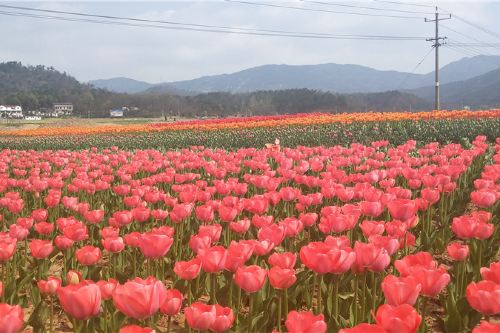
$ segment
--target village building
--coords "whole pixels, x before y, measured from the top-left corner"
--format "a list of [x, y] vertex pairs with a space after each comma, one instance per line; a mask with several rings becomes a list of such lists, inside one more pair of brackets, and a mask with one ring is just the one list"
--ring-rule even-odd
[[9, 119], [19, 119], [23, 118], [23, 114], [22, 107], [17, 105], [0, 105], [0, 118]]
[[55, 117], [67, 116], [71, 116], [73, 113], [73, 104], [71, 103], [54, 103], [53, 106], [53, 112], [55, 115]]

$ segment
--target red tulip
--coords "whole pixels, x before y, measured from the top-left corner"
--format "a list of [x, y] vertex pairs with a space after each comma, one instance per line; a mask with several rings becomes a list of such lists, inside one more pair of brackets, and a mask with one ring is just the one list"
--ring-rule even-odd
[[475, 238], [480, 240], [484, 240], [488, 238], [493, 234], [494, 230], [493, 224], [487, 223], [480, 219], [476, 217], [472, 216], [462, 216], [453, 218], [451, 229], [456, 236], [462, 239], [466, 239]]
[[45, 240], [33, 239], [29, 244], [29, 246], [32, 256], [37, 259], [44, 259], [48, 257], [53, 251], [54, 248], [51, 241]]
[[122, 211], [118, 211], [113, 213], [113, 218], [119, 226], [123, 226], [127, 225], [131, 223], [133, 219], [133, 216], [131, 212], [126, 210]]
[[32, 211], [31, 216], [34, 220], [36, 222], [46, 221], [48, 217], [48, 211], [45, 209], [37, 209]]
[[29, 234], [29, 229], [26, 228], [18, 225], [16, 224], [11, 224], [9, 228], [9, 236], [16, 239], [19, 241], [23, 240], [27, 238]]
[[287, 252], [281, 253], [276, 252], [269, 256], [268, 261], [269, 265], [273, 267], [276, 266], [285, 269], [285, 268], [292, 269], [293, 269], [296, 263], [296, 254], [291, 252]]
[[397, 306], [403, 304], [408, 304], [412, 306], [414, 305], [418, 297], [421, 290], [421, 285], [413, 276], [403, 277], [397, 277], [393, 275], [387, 275], [384, 279], [381, 285], [386, 301], [386, 303], [393, 306]]
[[64, 236], [60, 235], [58, 236], [56, 236], [54, 240], [54, 243], [59, 250], [64, 250], [68, 249], [72, 247], [74, 243], [74, 241]]
[[215, 304], [215, 320], [210, 326], [210, 330], [217, 333], [219, 332], [223, 332], [228, 330], [232, 327], [235, 317], [232, 309], [228, 307], [224, 307], [219, 305], [220, 304]]
[[42, 294], [54, 295], [59, 287], [61, 286], [61, 280], [58, 278], [52, 276], [45, 280], [40, 280], [36, 283], [39, 289]]
[[244, 219], [234, 222], [230, 222], [229, 226], [232, 231], [239, 234], [243, 234], [247, 232], [250, 226], [251, 222], [249, 219]]
[[244, 265], [247, 260], [249, 260], [253, 252], [254, 247], [253, 243], [245, 242], [246, 241], [236, 242], [232, 241], [227, 251], [227, 255], [225, 263], [225, 269], [234, 272], [240, 267]]
[[212, 206], [208, 205], [203, 205], [195, 208], [195, 212], [197, 219], [204, 223], [212, 221], [214, 218], [214, 211]]
[[295, 269], [282, 268], [275, 266], [270, 269], [268, 275], [270, 283], [274, 288], [279, 289], [286, 289], [292, 286], [296, 282]]
[[129, 325], [122, 327], [119, 332], [120, 333], [153, 333], [156, 332], [152, 329], [148, 327], [141, 327], [137, 325]]
[[136, 207], [131, 210], [132, 216], [134, 220], [140, 223], [146, 222], [149, 219], [150, 215], [150, 209], [146, 207]]
[[164, 220], [166, 219], [168, 215], [168, 211], [166, 210], [156, 209], [151, 211], [151, 214], [155, 220]]
[[190, 238], [189, 242], [189, 246], [193, 252], [198, 253], [200, 250], [209, 248], [211, 246], [212, 240], [208, 235], [203, 236], [197, 235], [191, 235]]
[[484, 208], [490, 207], [494, 205], [497, 199], [495, 192], [487, 190], [482, 190], [478, 191], [475, 191], [471, 192], [470, 196], [472, 203], [479, 207]]
[[182, 306], [183, 296], [178, 290], [174, 289], [170, 289], [166, 291], [166, 298], [164, 302], [160, 307], [160, 312], [166, 315], [171, 316], [175, 315], [180, 312], [181, 306]]
[[102, 299], [107, 300], [112, 298], [112, 295], [118, 284], [118, 281], [114, 279], [110, 278], [108, 281], [102, 280], [101, 280], [96, 283], [100, 289], [101, 293]]
[[500, 284], [500, 262], [494, 262], [493, 264], [492, 262], [488, 268], [484, 267], [483, 266], [480, 270], [481, 275], [484, 280], [487, 280]]
[[51, 234], [54, 228], [54, 224], [46, 222], [39, 222], [34, 225], [35, 230], [41, 235], [47, 235]]
[[62, 309], [72, 317], [78, 320], [86, 320], [97, 315], [99, 313], [101, 305], [101, 293], [99, 287], [95, 284], [88, 281], [84, 281], [78, 284], [71, 284], [67, 286], [58, 288], [57, 293]]
[[351, 328], [340, 329], [338, 333], [386, 333], [386, 330], [382, 327], [376, 324], [371, 324], [363, 323]]
[[221, 246], [215, 246], [210, 248], [201, 250], [198, 254], [198, 258], [200, 258], [202, 263], [202, 269], [207, 273], [216, 273], [224, 270], [225, 263], [227, 256], [227, 252], [225, 248]]
[[262, 227], [271, 225], [273, 222], [273, 216], [269, 215], [253, 215], [252, 218], [251, 222], [256, 228], [261, 229]]
[[[369, 237], [369, 242], [378, 246], [385, 248], [389, 255], [392, 255], [397, 252], [397, 251], [400, 247], [400, 243], [398, 239], [399, 238], [394, 238], [390, 236], [373, 235]], [[404, 242], [402, 245], [404, 246]], [[409, 236], [409, 234], [406, 235]]]
[[174, 270], [175, 274], [179, 276], [179, 278], [183, 279], [184, 280], [192, 280], [196, 278], [199, 274], [201, 270], [201, 261], [199, 258], [195, 258], [188, 261], [177, 261], [174, 266]]
[[376, 201], [372, 202], [368, 201], [361, 201], [360, 204], [361, 212], [363, 215], [376, 217], [380, 215], [384, 210], [384, 207], [380, 202]]
[[468, 285], [466, 291], [466, 296], [467, 300], [472, 308], [481, 313], [487, 315], [494, 315], [500, 313], [500, 284], [497, 284], [491, 281], [481, 281], [477, 283], [472, 282]]
[[312, 226], [316, 223], [318, 219], [318, 214], [316, 213], [311, 212], [307, 213], [301, 213], [299, 217], [304, 226], [308, 227]]
[[493, 323], [484, 321], [480, 321], [482, 322], [472, 330], [472, 333], [496, 333], [500, 332], [500, 323]]
[[390, 257], [385, 248], [376, 245], [371, 243], [363, 243], [356, 241], [354, 248], [354, 250], [356, 257], [354, 264], [351, 268], [356, 272], [362, 272], [366, 269], [370, 271], [377, 272], [383, 271], [390, 263]]
[[327, 331], [327, 326], [324, 320], [323, 313], [316, 316], [310, 311], [291, 311], [288, 315], [285, 323], [288, 333], [323, 333]]
[[202, 237], [207, 236], [209, 237], [212, 243], [215, 243], [219, 241], [221, 234], [222, 230], [222, 226], [219, 224], [214, 224], [212, 225], [202, 225], [200, 226], [198, 231], [198, 235]]
[[160, 258], [166, 255], [170, 248], [173, 243], [173, 238], [168, 236], [151, 232], [149, 232], [141, 235], [139, 239], [139, 247], [143, 255], [147, 258]]
[[405, 221], [415, 216], [418, 208], [415, 201], [406, 199], [395, 199], [387, 203], [387, 207], [392, 217], [397, 220]]
[[139, 246], [141, 235], [143, 235], [138, 232], [131, 232], [131, 233], [124, 235], [124, 240], [127, 246], [135, 248], [138, 248]]
[[74, 222], [66, 226], [62, 229], [63, 235], [70, 239], [74, 241], [79, 241], [86, 240], [88, 237], [88, 231], [87, 227], [83, 223], [78, 221], [74, 221]]
[[362, 230], [363, 233], [365, 237], [369, 237], [375, 235], [381, 235], [384, 233], [385, 229], [385, 225], [384, 221], [374, 221], [364, 220], [359, 226]]
[[300, 249], [300, 258], [304, 265], [318, 274], [324, 274], [328, 273], [339, 274], [349, 270], [356, 259], [356, 255], [352, 249], [345, 247], [341, 249], [337, 248], [332, 248], [331, 246], [321, 242], [312, 242]]
[[23, 316], [23, 309], [18, 305], [11, 305], [4, 303], [0, 303], [0, 327], [2, 333], [14, 333], [18, 332], [22, 329], [24, 325]]
[[91, 224], [95, 224], [99, 223], [103, 220], [104, 216], [104, 211], [102, 210], [93, 210], [91, 211], [85, 211], [83, 215], [85, 220]]
[[377, 310], [375, 319], [377, 324], [383, 327], [387, 333], [415, 333], [420, 325], [422, 318], [414, 308], [408, 304], [404, 304], [397, 306], [393, 306], [386, 304], [382, 304]]
[[234, 275], [234, 282], [242, 289], [248, 293], [253, 293], [259, 291], [263, 286], [265, 282], [267, 274], [267, 270], [255, 265], [250, 266], [244, 267], [239, 267]]
[[162, 282], [150, 277], [145, 280], [138, 277], [129, 281], [122, 285], [117, 285], [113, 295], [113, 301], [117, 309], [126, 315], [135, 319], [141, 320], [155, 314], [166, 300], [166, 291]]
[[269, 241], [273, 243], [277, 246], [282, 242], [285, 236], [286, 231], [284, 226], [277, 224], [270, 224], [272, 225], [262, 227], [259, 231], [258, 234], [258, 240], [262, 241], [265, 240]]
[[440, 194], [439, 190], [437, 190], [429, 188], [423, 188], [420, 193], [422, 198], [427, 201], [430, 205], [432, 205], [436, 203], [440, 200]]
[[468, 245], [459, 243], [457, 242], [452, 242], [454, 243], [450, 243], [447, 247], [447, 252], [450, 257], [454, 260], [458, 261], [462, 261], [466, 259], [469, 255], [469, 249]]
[[353, 229], [358, 221], [359, 216], [352, 214], [333, 213], [321, 217], [318, 227], [322, 233], [328, 234], [333, 232], [334, 233], [341, 233], [345, 231]]
[[429, 269], [422, 267], [416, 269], [412, 272], [412, 276], [422, 285], [421, 294], [430, 297], [435, 297], [447, 286], [450, 281], [450, 276], [444, 268], [433, 268]]
[[433, 259], [431, 254], [427, 252], [419, 252], [412, 255], [406, 255], [403, 259], [395, 261], [394, 266], [402, 276], [406, 276], [411, 275], [413, 271], [417, 270], [422, 267], [424, 268], [431, 269], [437, 268], [437, 263]]
[[111, 253], [117, 253], [121, 252], [124, 248], [125, 244], [122, 237], [110, 237], [102, 239], [102, 242], [104, 249]]
[[264, 256], [271, 252], [274, 249], [275, 245], [273, 242], [267, 240], [264, 240], [260, 241], [255, 241], [254, 254], [258, 256]]
[[203, 331], [208, 330], [214, 323], [216, 319], [216, 310], [215, 306], [205, 304], [200, 302], [196, 302], [187, 307], [183, 310], [188, 324], [192, 329]]
[[16, 238], [6, 237], [1, 237], [0, 240], [0, 261], [1, 263], [5, 263], [7, 261], [13, 256], [16, 249], [17, 242]]
[[75, 252], [76, 256], [77, 259], [79, 263], [86, 266], [90, 266], [95, 264], [100, 260], [101, 256], [101, 251], [99, 248], [89, 245], [88, 245], [79, 249]]

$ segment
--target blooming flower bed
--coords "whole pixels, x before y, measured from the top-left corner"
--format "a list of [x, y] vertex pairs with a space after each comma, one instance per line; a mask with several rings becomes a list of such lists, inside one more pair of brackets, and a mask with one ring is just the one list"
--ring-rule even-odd
[[[314, 115], [300, 116], [290, 116], [290, 119], [301, 120], [302, 123], [292, 123], [281, 120], [265, 121], [268, 126], [244, 127], [252, 122], [245, 123], [246, 117], [233, 123], [227, 119], [229, 126], [212, 127], [212, 130], [198, 130], [193, 124], [183, 129], [172, 130], [168, 126], [177, 124], [140, 125], [123, 128], [137, 129], [136, 133], [118, 130], [108, 131], [102, 126], [85, 132], [73, 127], [64, 128], [60, 135], [41, 135], [51, 133], [52, 129], [37, 129], [38, 135], [22, 136], [20, 132], [13, 132], [17, 135], [0, 135], [0, 148], [29, 150], [66, 149], [85, 149], [89, 147], [108, 148], [114, 145], [124, 149], [180, 149], [190, 146], [202, 145], [214, 148], [235, 149], [245, 147], [262, 147], [278, 138], [283, 146], [294, 147], [299, 146], [323, 146], [346, 145], [354, 142], [366, 144], [380, 140], [389, 140], [395, 144], [402, 144], [411, 138], [423, 142], [436, 141], [442, 143], [471, 141], [476, 136], [482, 134], [493, 140], [500, 135], [500, 117], [493, 116], [497, 113], [486, 113], [493, 117], [485, 117], [448, 119], [376, 121], [380, 116], [368, 121], [318, 123]], [[152, 131], [138, 131], [145, 128], [155, 129]], [[311, 123], [303, 123], [305, 117]], [[227, 120], [219, 120], [218, 126]], [[264, 124], [256, 121], [252, 124]]]
[[12, 131], [0, 131], [0, 136], [55, 136], [105, 134], [136, 133], [168, 131], [183, 131], [187, 130], [206, 131], [234, 129], [265, 128], [272, 127], [302, 125], [319, 125], [341, 123], [350, 123], [406, 121], [439, 120], [453, 120], [496, 119], [500, 118], [500, 109], [473, 111], [464, 110], [421, 112], [374, 112], [334, 114], [324, 113], [315, 113], [288, 115], [244, 117], [183, 121], [171, 123], [142, 124], [95, 126], [77, 126], [24, 129]]
[[383, 332], [394, 333], [439, 331], [499, 332], [500, 278], [498, 213], [500, 193], [500, 138], [490, 142], [482, 135], [466, 145], [408, 141], [395, 146], [384, 140], [327, 148], [320, 146], [274, 149], [243, 148], [231, 151], [196, 146], [176, 151], [103, 149], [34, 151], [6, 149], [0, 152], [0, 175], [2, 230], [0, 234], [1, 292], [0, 331], [7, 333], [30, 329], [37, 331], [116, 332], [223, 331], [244, 332]]

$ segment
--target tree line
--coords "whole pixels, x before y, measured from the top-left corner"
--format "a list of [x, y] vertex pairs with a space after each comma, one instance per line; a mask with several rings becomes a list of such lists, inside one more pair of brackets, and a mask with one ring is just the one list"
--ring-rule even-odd
[[62, 73], [51, 67], [39, 66], [25, 66], [18, 62], [0, 63], [0, 104], [21, 105], [25, 111], [29, 111], [52, 107], [52, 103], [63, 102], [73, 103], [75, 115], [86, 117], [108, 117], [110, 110], [126, 106], [139, 108], [135, 111], [126, 111], [125, 116], [138, 117], [176, 116], [183, 117], [218, 117], [254, 115], [291, 114], [317, 111], [334, 112], [386, 111], [401, 110], [422, 110], [431, 107], [428, 102], [411, 94], [397, 91], [365, 94], [341, 94], [305, 89], [294, 89], [233, 94], [224, 92], [206, 93], [189, 96], [182, 96], [165, 93], [143, 93], [133, 94], [117, 93], [95, 88], [90, 85], [81, 83], [66, 73]]

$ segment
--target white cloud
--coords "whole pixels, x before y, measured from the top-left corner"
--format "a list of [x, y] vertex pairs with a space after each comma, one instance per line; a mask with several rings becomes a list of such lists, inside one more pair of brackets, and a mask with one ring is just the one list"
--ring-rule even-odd
[[[381, 69], [410, 71], [430, 48], [430, 43], [424, 41], [406, 42], [382, 41], [317, 40], [256, 36], [248, 36], [107, 25], [78, 22], [67, 22], [0, 15], [0, 61], [15, 60], [30, 64], [44, 64], [69, 73], [83, 81], [98, 78], [122, 76], [153, 82], [181, 80], [207, 75], [232, 72], [259, 65], [272, 63], [309, 64], [332, 62], [341, 63], [355, 63]], [[280, 8], [261, 7], [220, 1], [144, 2], [128, 2], [66, 1], [53, 3], [45, 2], [2, 2], [7, 4], [48, 9], [194, 23], [212, 25], [339, 34], [363, 34], [421, 36], [432, 36], [434, 25], [418, 20], [405, 20], [302, 11]], [[500, 3], [472, 1], [466, 2], [449, 2], [439, 1], [439, 5], [464, 18], [500, 33], [500, 22], [494, 16], [500, 11]], [[487, 34], [466, 24], [455, 18], [442, 24], [484, 41], [500, 42]], [[399, 6], [371, 1], [349, 3], [392, 9], [427, 10], [421, 7]], [[465, 56], [443, 48], [442, 57], [443, 64]], [[431, 55], [417, 70], [423, 72], [432, 71], [433, 61]], [[280, 4], [309, 7], [313, 5], [291, 0]], [[442, 33], [461, 41], [471, 41], [444, 29]]]

